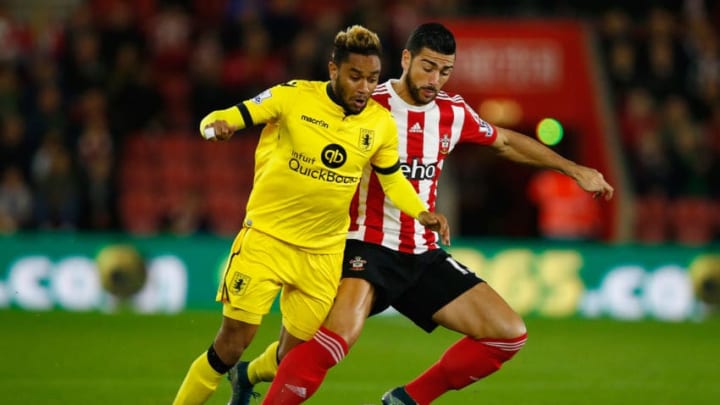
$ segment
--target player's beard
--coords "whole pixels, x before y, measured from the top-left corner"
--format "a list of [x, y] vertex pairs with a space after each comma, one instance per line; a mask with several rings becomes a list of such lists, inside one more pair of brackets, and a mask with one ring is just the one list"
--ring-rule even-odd
[[[411, 79], [409, 74], [405, 76], [405, 84], [408, 90], [411, 97], [416, 105], [424, 105], [432, 102], [435, 98], [437, 94], [437, 89], [431, 86], [427, 86], [423, 88], [416, 85]], [[424, 97], [421, 93], [422, 88], [423, 89], [433, 90], [434, 94], [429, 97]]]
[[349, 98], [344, 88], [341, 84], [341, 78], [338, 74], [338, 77], [335, 83], [334, 90], [337, 100], [341, 105], [346, 112], [353, 114], [358, 114], [362, 112], [367, 104], [367, 98], [364, 104], [359, 108], [355, 106], [348, 103]]

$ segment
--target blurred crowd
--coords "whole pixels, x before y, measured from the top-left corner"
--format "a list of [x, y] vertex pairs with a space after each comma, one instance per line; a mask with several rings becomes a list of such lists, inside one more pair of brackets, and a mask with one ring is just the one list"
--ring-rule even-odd
[[[505, 17], [516, 16], [585, 18], [596, 27], [614, 107], [617, 113], [624, 160], [638, 200], [667, 208], [680, 197], [691, 196], [709, 202], [720, 199], [720, 57], [717, 28], [720, 24], [720, 8], [712, 1], [638, 1], [620, 8], [621, 2], [431, 0], [386, 2], [378, 0], [343, 2], [324, 0], [54, 0], [51, 10], [42, 1], [0, 1], [0, 233], [37, 229], [110, 230], [188, 234], [199, 232], [231, 233], [238, 227], [252, 172], [252, 141], [238, 141], [224, 160], [220, 149], [197, 144], [196, 126], [202, 116], [213, 109], [224, 108], [288, 78], [326, 79], [329, 47], [337, 30], [360, 22], [379, 33], [385, 47], [384, 78], [400, 75], [399, 54], [408, 33], [428, 16], [438, 18], [476, 15]], [[675, 237], [668, 229], [654, 229], [640, 239], [663, 241]], [[502, 237], [502, 223], [490, 220], [482, 232]], [[538, 230], [530, 225], [525, 236], [537, 236]], [[718, 238], [717, 226], [708, 238]]]
[[720, 236], [720, 45], [718, 33], [720, 10], [713, 1], [709, 9], [703, 1], [678, 2], [679, 8], [649, 7], [642, 15], [642, 24], [637, 24], [637, 16], [619, 8], [608, 9], [597, 23], [599, 36], [617, 119], [623, 156], [635, 196], [635, 237], [640, 240], [660, 242], [669, 239], [693, 242], [707, 241]]

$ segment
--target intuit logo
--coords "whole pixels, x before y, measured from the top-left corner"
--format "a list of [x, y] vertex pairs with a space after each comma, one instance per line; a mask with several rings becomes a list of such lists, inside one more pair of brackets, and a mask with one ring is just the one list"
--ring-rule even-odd
[[317, 119], [303, 114], [301, 117], [302, 120], [310, 123], [316, 125], [318, 125], [324, 128], [329, 128], [329, 124], [323, 120]]

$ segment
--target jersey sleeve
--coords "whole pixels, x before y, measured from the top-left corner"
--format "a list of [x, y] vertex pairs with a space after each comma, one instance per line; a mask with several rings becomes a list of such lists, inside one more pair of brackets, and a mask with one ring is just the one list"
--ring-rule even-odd
[[235, 127], [239, 130], [256, 125], [275, 121], [280, 117], [283, 106], [291, 97], [290, 93], [295, 87], [293, 82], [289, 82], [284, 84], [278, 85], [264, 91], [253, 98], [242, 102], [232, 107], [226, 109], [213, 111], [207, 115], [201, 120], [199, 128], [201, 135], [205, 127], [218, 120], [222, 120]]
[[278, 121], [285, 107], [293, 98], [297, 90], [297, 83], [293, 81], [281, 84], [265, 90], [253, 98], [244, 101], [237, 106], [247, 125], [246, 126], [269, 123]]
[[371, 161], [372, 166], [377, 170], [386, 171], [394, 169], [399, 170], [398, 134], [397, 126], [389, 111], [386, 118], [382, 126], [378, 126], [380, 131], [382, 131], [381, 136], [382, 142], [374, 155], [372, 156]]
[[462, 99], [462, 104], [464, 108], [465, 117], [461, 135], [460, 142], [470, 142], [485, 145], [489, 145], [493, 143], [497, 137], [497, 128], [484, 120]]

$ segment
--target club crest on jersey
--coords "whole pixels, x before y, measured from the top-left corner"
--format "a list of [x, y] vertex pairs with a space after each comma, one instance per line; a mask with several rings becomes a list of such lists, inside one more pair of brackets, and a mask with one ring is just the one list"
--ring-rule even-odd
[[440, 141], [440, 153], [443, 154], [448, 154], [450, 150], [450, 136], [446, 134], [445, 134], [441, 136]]
[[360, 256], [355, 256], [353, 259], [349, 260], [350, 266], [350, 270], [355, 271], [364, 271], [365, 269], [365, 264], [368, 262], [365, 260]]
[[374, 142], [375, 131], [367, 129], [361, 128], [360, 131], [358, 147], [363, 151], [367, 151], [371, 150]]

